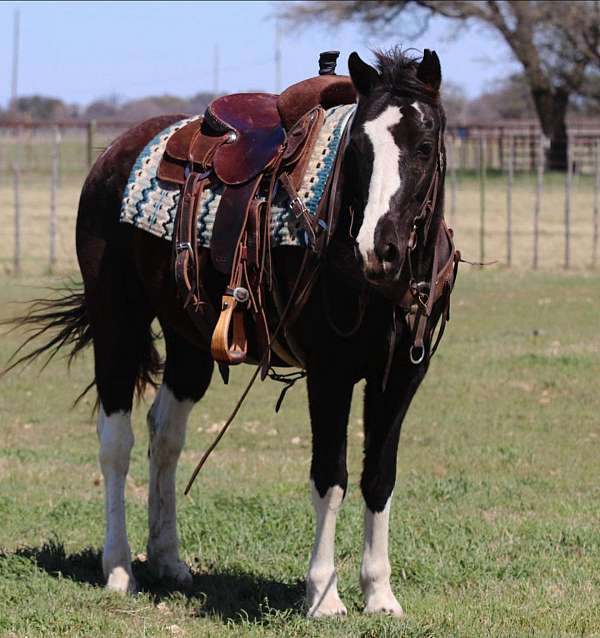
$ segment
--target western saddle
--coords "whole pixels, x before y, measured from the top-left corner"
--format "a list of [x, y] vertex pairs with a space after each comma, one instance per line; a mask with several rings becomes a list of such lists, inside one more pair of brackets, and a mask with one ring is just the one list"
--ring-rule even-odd
[[[271, 204], [276, 189], [282, 187], [290, 198], [290, 207], [296, 223], [306, 232], [313, 257], [318, 256], [326, 244], [334, 223], [334, 198], [329, 196], [334, 189], [341, 162], [339, 153], [324, 197], [315, 216], [308, 213], [297, 193], [324, 119], [325, 110], [338, 105], [355, 103], [356, 95], [350, 78], [334, 74], [338, 52], [326, 52], [320, 58], [320, 75], [291, 86], [280, 95], [261, 93], [245, 93], [222, 96], [211, 102], [203, 117], [184, 126], [170, 138], [158, 170], [158, 178], [181, 186], [181, 194], [175, 222], [173, 245], [174, 274], [181, 299], [196, 327], [211, 344], [211, 352], [226, 380], [227, 366], [245, 361], [248, 355], [246, 331], [247, 318], [252, 318], [263, 378], [270, 366], [271, 350], [275, 353], [278, 364], [304, 367], [298, 352], [272, 331], [265, 310], [266, 298], [272, 289], [270, 230]], [[209, 253], [198, 248], [197, 225], [200, 201], [204, 188], [223, 188], [213, 227]], [[207, 295], [202, 279], [209, 258], [215, 270], [228, 277], [228, 284], [223, 293], [218, 317]], [[300, 288], [306, 293], [309, 276]], [[287, 309], [279, 316], [279, 324], [283, 322]]]

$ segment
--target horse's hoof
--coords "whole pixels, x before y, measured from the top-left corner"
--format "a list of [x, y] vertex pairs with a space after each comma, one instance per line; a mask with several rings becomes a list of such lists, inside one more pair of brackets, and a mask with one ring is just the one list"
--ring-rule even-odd
[[190, 588], [193, 582], [193, 578], [189, 568], [185, 562], [178, 560], [173, 563], [161, 563], [160, 565], [151, 567], [158, 579], [171, 585], [175, 588], [184, 589]]
[[337, 594], [330, 596], [318, 601], [309, 607], [307, 614], [307, 617], [312, 618], [318, 618], [336, 616], [342, 617], [347, 616], [347, 610]]
[[368, 601], [364, 609], [363, 613], [368, 614], [386, 614], [398, 618], [402, 618], [404, 615], [404, 611], [393, 594], [390, 592], [385, 594], [372, 596]]
[[108, 591], [116, 592], [124, 594], [136, 594], [138, 590], [136, 581], [132, 574], [123, 567], [116, 567], [111, 570], [107, 580], [106, 587]]

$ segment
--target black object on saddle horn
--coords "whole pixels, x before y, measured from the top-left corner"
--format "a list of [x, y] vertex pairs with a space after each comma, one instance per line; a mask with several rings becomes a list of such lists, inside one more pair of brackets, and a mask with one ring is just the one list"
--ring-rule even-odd
[[328, 51], [324, 52], [321, 52], [319, 58], [319, 75], [335, 75], [335, 71], [338, 57], [339, 57], [340, 53], [339, 51]]

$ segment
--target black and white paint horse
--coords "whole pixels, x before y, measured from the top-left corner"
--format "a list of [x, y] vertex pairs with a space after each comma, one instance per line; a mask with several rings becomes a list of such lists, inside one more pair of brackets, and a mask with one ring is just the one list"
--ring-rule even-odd
[[[316, 513], [316, 534], [307, 577], [307, 607], [309, 616], [346, 615], [346, 609], [337, 592], [334, 551], [336, 519], [347, 489], [347, 425], [353, 388], [359, 380], [366, 380], [364, 403], [364, 467], [360, 484], [365, 503], [364, 542], [360, 579], [367, 613], [381, 612], [400, 616], [403, 611], [391, 588], [388, 552], [388, 528], [400, 429], [410, 403], [428, 368], [428, 357], [414, 364], [409, 357], [411, 337], [404, 321], [397, 321], [398, 332], [390, 331], [396, 304], [409, 285], [409, 267], [425, 280], [432, 271], [437, 231], [443, 222], [443, 172], [427, 235], [420, 236], [413, 259], [407, 259], [409, 241], [428, 188], [443, 156], [444, 115], [439, 94], [441, 72], [437, 54], [428, 51], [417, 61], [396, 50], [377, 54], [377, 69], [363, 62], [355, 52], [349, 58], [350, 75], [359, 97], [341, 169], [342, 209], [335, 236], [331, 240], [318, 282], [294, 329], [307, 357], [307, 377], [312, 433], [311, 493]], [[45, 310], [33, 311], [22, 323], [59, 327], [57, 337], [28, 356], [70, 343], [76, 352], [92, 342], [95, 356], [95, 382], [99, 399], [98, 433], [106, 502], [106, 535], [102, 561], [108, 589], [126, 592], [136, 590], [127, 533], [124, 492], [134, 438], [131, 424], [132, 396], [161, 368], [150, 326], [155, 318], [160, 322], [167, 348], [162, 382], [148, 416], [150, 468], [148, 562], [157, 575], [183, 587], [191, 582], [190, 570], [179, 558], [176, 513], [175, 475], [191, 409], [204, 396], [214, 370], [209, 344], [204, 343], [176, 297], [169, 243], [119, 222], [121, 199], [132, 165], [149, 139], [183, 116], [177, 115], [149, 119], [121, 136], [97, 159], [82, 189], [77, 221], [76, 246], [85, 291], [49, 302]], [[292, 282], [304, 249], [283, 247], [273, 250], [274, 269]], [[216, 274], [208, 292], [218, 301], [223, 284]], [[360, 326], [348, 336], [339, 327], [351, 325], [361, 316]], [[439, 258], [446, 261], [451, 247], [444, 244]], [[328, 308], [324, 308], [323, 286], [327, 290]], [[396, 334], [390, 351], [389, 334]], [[388, 367], [387, 383], [381, 382]]]

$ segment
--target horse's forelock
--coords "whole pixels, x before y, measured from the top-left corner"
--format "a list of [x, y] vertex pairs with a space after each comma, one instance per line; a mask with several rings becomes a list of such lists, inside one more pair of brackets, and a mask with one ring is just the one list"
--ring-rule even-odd
[[384, 90], [394, 96], [412, 98], [435, 106], [439, 105], [439, 91], [418, 79], [417, 72], [421, 58], [409, 55], [411, 49], [403, 50], [398, 46], [391, 49], [374, 51], [377, 61], [376, 65], [379, 72]]

